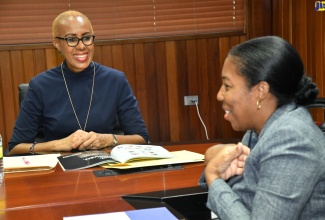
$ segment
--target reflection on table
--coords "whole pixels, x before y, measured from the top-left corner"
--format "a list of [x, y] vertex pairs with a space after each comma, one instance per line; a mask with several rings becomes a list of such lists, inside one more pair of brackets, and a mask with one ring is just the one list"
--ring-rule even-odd
[[[199, 177], [204, 169], [204, 162], [199, 163], [183, 164], [184, 169], [167, 171], [127, 174], [105, 177], [96, 177], [92, 171], [103, 168], [98, 167], [81, 170], [71, 171], [63, 171], [59, 164], [52, 170], [48, 171], [31, 172], [25, 173], [6, 174], [2, 188], [5, 192], [5, 196], [2, 197], [0, 203], [0, 219], [4, 219], [8, 220], [15, 219], [44, 219], [48, 220], [55, 219], [61, 219], [65, 216], [71, 216], [132, 210], [134, 208], [120, 196], [132, 194], [197, 186]], [[178, 145], [165, 146], [169, 151], [187, 150], [204, 154], [207, 148], [213, 145], [213, 143]]]

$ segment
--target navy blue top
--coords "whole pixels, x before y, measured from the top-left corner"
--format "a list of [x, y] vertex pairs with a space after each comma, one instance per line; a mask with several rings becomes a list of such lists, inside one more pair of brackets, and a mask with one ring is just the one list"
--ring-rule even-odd
[[[83, 130], [84, 127], [90, 101], [94, 70], [94, 65], [96, 69], [93, 98], [86, 129], [87, 132], [92, 131], [98, 133], [112, 133], [117, 114], [122, 129], [125, 135], [137, 134], [141, 136], [148, 142], [148, 132], [138, 107], [137, 101], [127, 80], [124, 73], [114, 69], [95, 63], [91, 63], [89, 67], [79, 73], [75, 73], [69, 70], [64, 62], [63, 70], [74, 107]], [[55, 140], [65, 138], [80, 128], [77, 121], [72, 108], [65, 85], [61, 71], [61, 65], [41, 73], [30, 80], [28, 90], [21, 104], [21, 108], [17, 119], [9, 145], [9, 150], [13, 149], [17, 144], [24, 143], [33, 143], [41, 125], [44, 129], [45, 141]]]

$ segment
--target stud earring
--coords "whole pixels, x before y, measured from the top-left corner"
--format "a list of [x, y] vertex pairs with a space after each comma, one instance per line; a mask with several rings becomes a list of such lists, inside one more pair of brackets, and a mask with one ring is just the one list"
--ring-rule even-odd
[[256, 106], [257, 110], [261, 109], [261, 105], [257, 99]]

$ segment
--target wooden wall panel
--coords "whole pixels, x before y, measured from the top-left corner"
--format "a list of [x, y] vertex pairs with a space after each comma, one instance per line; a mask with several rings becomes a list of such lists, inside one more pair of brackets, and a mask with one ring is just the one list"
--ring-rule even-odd
[[148, 129], [154, 129], [154, 132], [150, 132], [149, 134], [150, 136], [150, 140], [153, 141], [160, 140], [160, 128], [161, 130], [160, 123], [159, 119], [160, 109], [158, 108], [157, 99], [159, 103], [160, 100], [158, 100], [157, 77], [155, 73], [156, 68], [155, 55], [155, 50], [154, 43], [145, 43], [144, 48], [145, 71], [145, 77], [146, 77], [148, 84], [147, 82], [146, 88], [148, 92], [147, 102], [148, 106], [145, 107], [148, 109], [148, 118], [147, 125]]
[[181, 131], [183, 131], [184, 126], [180, 124], [180, 119], [182, 114], [179, 110], [177, 106], [181, 103], [182, 98], [179, 98], [178, 87], [179, 83], [184, 83], [184, 81], [180, 81], [177, 75], [176, 58], [176, 54], [175, 41], [166, 41], [166, 63], [167, 77], [168, 99], [168, 109], [170, 114], [168, 120], [169, 120], [170, 140], [176, 142], [181, 140]]
[[[165, 46], [165, 42], [156, 42], [154, 48], [154, 56], [156, 64], [155, 74], [156, 78], [157, 96], [155, 97], [151, 97], [150, 95], [150, 98], [155, 100], [157, 103], [156, 102], [158, 113], [159, 122], [160, 128], [160, 136], [159, 140], [165, 142], [170, 140], [170, 130], [169, 121], [165, 119], [169, 119], [168, 102], [168, 93], [167, 80], [166, 61], [165, 50], [166, 52]], [[153, 130], [153, 128], [149, 128], [147, 129]], [[156, 141], [153, 138], [152, 141]]]
[[209, 139], [213, 139], [214, 136], [220, 136], [220, 129], [220, 122], [224, 118], [218, 113], [222, 110], [220, 102], [217, 101], [216, 97], [218, 92], [221, 85], [221, 76], [217, 73], [221, 74], [221, 64], [219, 58], [220, 54], [216, 51], [220, 51], [219, 44], [219, 39], [215, 38], [209, 38], [208, 41], [208, 62], [207, 64], [208, 68], [207, 72], [210, 77], [208, 84], [209, 88], [208, 96], [210, 105], [209, 106], [209, 113], [205, 121], [206, 126], [210, 127]]
[[[46, 68], [44, 69], [49, 69], [54, 67], [59, 63], [58, 58], [59, 55], [58, 54], [57, 50], [53, 48], [54, 49], [45, 49]], [[62, 62], [61, 59], [60, 61]]]
[[185, 96], [189, 95], [188, 86], [189, 80], [188, 76], [186, 72], [187, 71], [186, 56], [186, 45], [185, 41], [176, 41], [175, 44], [175, 55], [177, 71], [176, 74], [177, 74], [178, 82], [177, 88], [178, 90], [178, 97], [179, 95], [177, 106], [176, 104], [177, 109], [180, 113], [179, 121], [180, 125], [180, 131], [178, 131], [180, 134], [180, 140], [190, 140], [190, 120], [193, 120], [190, 116], [189, 110], [192, 108], [188, 106], [184, 106], [184, 96]]
[[[5, 118], [6, 116], [4, 110], [5, 112], [4, 99], [4, 92], [1, 88], [0, 93], [0, 133], [2, 137], [3, 142], [3, 146], [6, 147], [6, 142], [8, 134], [7, 133], [8, 131], [6, 130], [5, 123]], [[2, 89], [2, 84], [4, 81], [2, 77], [1, 66], [0, 69], [0, 85]]]
[[[307, 30], [307, 39], [306, 37], [307, 45], [307, 61], [304, 62], [307, 70], [307, 74], [312, 77], [313, 81], [315, 81], [320, 89], [320, 97], [325, 97], [324, 78], [324, 52], [325, 54], [324, 48], [325, 44], [324, 43], [325, 32], [324, 21], [325, 17], [324, 12], [317, 12], [314, 10], [315, 2], [308, 1], [308, 3], [305, 7], [307, 18], [307, 24], [306, 22]], [[323, 114], [319, 111], [316, 115], [317, 120], [323, 118]], [[293, 28], [293, 32], [297, 31]]]
[[132, 46], [132, 44], [126, 44], [122, 46], [123, 54], [123, 64], [124, 68], [123, 69], [132, 88], [135, 88], [135, 83], [136, 85], [135, 79], [135, 75], [134, 58], [134, 54]]
[[22, 55], [23, 73], [26, 81], [28, 81], [33, 77], [35, 72], [36, 72], [34, 59], [34, 54], [32, 49], [22, 50]]
[[135, 73], [136, 84], [133, 89], [138, 99], [138, 102], [139, 108], [142, 114], [143, 119], [147, 124], [148, 118], [148, 108], [147, 110], [148, 102], [148, 94], [146, 84], [147, 86], [148, 81], [145, 72], [145, 71], [144, 49], [143, 44], [135, 44], [134, 47], [134, 53]]
[[36, 49], [34, 52], [34, 60], [35, 72], [39, 73], [43, 71], [45, 69], [47, 69], [46, 60], [46, 55], [45, 57], [46, 51], [43, 49]]
[[[187, 77], [188, 81], [187, 86], [187, 93], [184, 95], [198, 95], [197, 93], [198, 89], [199, 91], [201, 78], [205, 77], [200, 69], [200, 57], [199, 56], [201, 52], [200, 43], [196, 40], [186, 40], [186, 48], [185, 53], [187, 54], [183, 57], [186, 57], [187, 63], [186, 70], [187, 68]], [[197, 114], [196, 106], [188, 106], [184, 108], [189, 109], [189, 114], [188, 118], [190, 119], [187, 124], [190, 128], [188, 136], [193, 140], [200, 139], [201, 135], [201, 131], [204, 131], [200, 121], [198, 120], [190, 120], [198, 117]], [[199, 109], [202, 117], [203, 105], [204, 102], [203, 99], [204, 96], [202, 92], [202, 95], [198, 97]], [[180, 99], [181, 103], [185, 99]], [[204, 90], [208, 90], [207, 86]], [[207, 121], [203, 119], [206, 124]]]
[[[320, 89], [319, 97], [325, 97], [325, 66], [324, 62], [325, 54], [325, 46], [324, 42], [325, 36], [325, 12], [320, 11], [320, 12], [315, 11], [315, 1], [295, 0], [272, 0], [273, 9], [272, 12], [272, 24], [273, 34], [284, 38], [290, 42], [298, 51], [304, 63], [306, 71], [306, 74], [310, 76]], [[313, 114], [316, 120], [325, 120], [322, 111], [318, 111]]]
[[[112, 67], [116, 69], [120, 70], [124, 72], [123, 54], [122, 46], [121, 44], [116, 44], [112, 46], [112, 58], [113, 62]], [[125, 73], [127, 77], [127, 75], [129, 73]]]
[[13, 77], [11, 73], [10, 51], [0, 51], [0, 60], [1, 84], [0, 82], [1, 90], [1, 94], [0, 92], [1, 98], [1, 110], [3, 115], [3, 119], [1, 122], [1, 129], [2, 133], [1, 133], [3, 140], [3, 145], [5, 150], [6, 146], [6, 142], [11, 135], [11, 131], [13, 127], [14, 122], [16, 118], [16, 114], [17, 110], [15, 112], [15, 103], [17, 103], [17, 97], [14, 97], [12, 85], [13, 83]]
[[[210, 93], [210, 89], [209, 85], [210, 77], [208, 74], [208, 63], [209, 63], [208, 59], [210, 58], [208, 55], [208, 39], [201, 39], [197, 41], [198, 49], [199, 53], [197, 59], [198, 60], [197, 64], [198, 68], [197, 84], [197, 91], [200, 91], [199, 100], [200, 105], [199, 106], [199, 111], [202, 119], [205, 124], [208, 123], [209, 116], [210, 112], [209, 113], [210, 99], [209, 95]], [[190, 123], [191, 131], [190, 135], [198, 139], [205, 139], [204, 127], [202, 125], [199, 120], [191, 120]], [[189, 118], [197, 118], [197, 111], [194, 107], [192, 110], [192, 116]], [[199, 136], [195, 137], [195, 134], [202, 134]], [[219, 80], [221, 75], [219, 74]], [[210, 128], [210, 125], [207, 126]]]
[[[22, 59], [22, 55], [21, 51], [17, 50], [11, 52], [10, 61], [11, 63], [15, 63], [16, 64], [11, 66], [12, 70], [12, 76], [11, 89], [13, 90], [12, 93], [15, 96], [13, 97], [18, 97], [18, 86], [20, 83], [21, 82], [26, 82], [25, 78], [25, 74], [23, 72]], [[14, 102], [14, 106], [13, 111], [14, 109], [14, 114], [17, 115], [18, 113], [19, 105], [18, 101], [16, 102]]]
[[[247, 34], [240, 33], [216, 34], [196, 36], [185, 36], [129, 40], [107, 41], [96, 42], [94, 61], [125, 72], [128, 79], [138, 100], [140, 109], [146, 124], [149, 130], [150, 138], [153, 143], [172, 142], [205, 141], [206, 137], [204, 129], [197, 114], [195, 106], [184, 106], [184, 95], [199, 95], [199, 111], [208, 131], [209, 139], [230, 138], [241, 138], [242, 132], [233, 131], [229, 122], [224, 120], [221, 104], [215, 99], [221, 84], [220, 76], [224, 60], [230, 48], [239, 43], [254, 37], [269, 35], [278, 35], [290, 41], [298, 50], [305, 64], [307, 72], [315, 80], [321, 91], [320, 96], [325, 97], [324, 60], [324, 45], [323, 41], [325, 32], [324, 12], [314, 12], [314, 1], [296, 0], [247, 0]], [[18, 45], [0, 46], [0, 120], [0, 131], [4, 138], [4, 143], [8, 142], [19, 109], [17, 88], [18, 84], [29, 81], [31, 77], [45, 70], [60, 64], [63, 58], [51, 44], [43, 44], [41, 45]]]
[[306, 12], [307, 5], [307, 1], [296, 1], [296, 4], [293, 9], [292, 16], [296, 19], [293, 19], [291, 32], [295, 29], [295, 33], [300, 33], [300, 37], [294, 37], [292, 38], [292, 42], [295, 46], [300, 54], [302, 59], [306, 61], [307, 59], [307, 36], [308, 32], [307, 17], [307, 10]]
[[[100, 56], [99, 54], [98, 57], [99, 57], [98, 62], [99, 62], [104, 65], [111, 67], [113, 67], [113, 61], [112, 50], [112, 46], [110, 45], [106, 45], [101, 47], [95, 47], [98, 48], [100, 48], [100, 50], [98, 49], [98, 51], [96, 49], [95, 54], [96, 52], [100, 51]], [[94, 58], [95, 60], [95, 57]]]
[[[254, 38], [260, 36], [271, 35], [272, 33], [272, 20], [273, 16], [272, 11], [272, 0], [246, 0], [247, 2], [247, 19], [248, 19], [246, 24], [247, 26], [247, 37], [250, 38]], [[281, 19], [278, 14], [277, 13], [277, 18]]]

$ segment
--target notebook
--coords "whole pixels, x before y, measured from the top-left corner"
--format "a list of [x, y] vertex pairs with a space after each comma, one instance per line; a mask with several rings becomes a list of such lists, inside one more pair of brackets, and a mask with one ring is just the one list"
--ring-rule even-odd
[[7, 173], [26, 172], [33, 171], [50, 170], [54, 168], [57, 165], [58, 161], [57, 157], [61, 155], [59, 154], [46, 154], [42, 155], [35, 155], [17, 156], [3, 157], [4, 168], [4, 172]]

